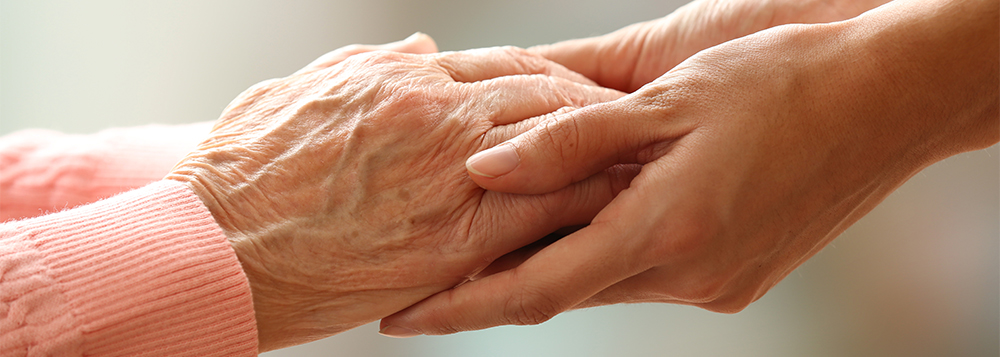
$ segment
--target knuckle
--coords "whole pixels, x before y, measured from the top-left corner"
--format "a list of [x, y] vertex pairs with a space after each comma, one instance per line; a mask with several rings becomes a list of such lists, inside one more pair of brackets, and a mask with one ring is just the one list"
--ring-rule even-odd
[[589, 105], [599, 103], [603, 101], [596, 95], [592, 95], [589, 91], [591, 90], [583, 86], [577, 86], [577, 84], [565, 79], [562, 79], [558, 82], [563, 82], [564, 84], [557, 86], [559, 99], [564, 106], [583, 107]]
[[700, 307], [713, 312], [729, 314], [734, 314], [742, 311], [755, 301], [755, 297], [751, 294], [743, 293], [739, 293], [722, 298], [718, 298], [700, 305]]
[[435, 327], [435, 334], [444, 335], [449, 335], [458, 333], [464, 331], [464, 330], [453, 325], [449, 324], [440, 325]]
[[570, 150], [574, 149], [579, 146], [580, 137], [578, 132], [579, 127], [575, 120], [554, 120], [546, 123], [541, 132], [543, 135], [542, 140], [559, 149], [554, 153], [558, 154], [560, 159], [566, 159], [572, 156]]
[[244, 92], [249, 94], [265, 92], [269, 90], [281, 81], [279, 77], [266, 80], [262, 81], [255, 84], [249, 88]]
[[578, 106], [572, 105], [566, 105], [561, 107], [555, 111], [551, 113], [550, 113], [553, 117], [561, 115], [567, 114], [579, 108]]
[[508, 303], [507, 314], [508, 323], [516, 325], [535, 325], [540, 324], [549, 320], [559, 313], [559, 304], [552, 299], [542, 294], [529, 294], [523, 293], [518, 297], [513, 299]]
[[378, 62], [393, 62], [399, 59], [399, 54], [395, 52], [383, 50], [377, 50], [375, 51], [368, 52], [371, 61]]
[[351, 44], [327, 53], [323, 55], [320, 59], [325, 62], [329, 62], [341, 60], [345, 60], [353, 56], [372, 51], [369, 47], [361, 45], [355, 44]]
[[382, 85], [380, 89], [383, 105], [390, 109], [393, 114], [407, 114], [410, 112], [421, 112], [420, 115], [415, 115], [416, 118], [420, 118], [429, 119], [438, 117], [437, 111], [448, 105], [449, 97], [438, 91], [426, 90], [418, 86], [410, 85], [410, 82], [406, 80], [394, 80]]
[[275, 88], [280, 85], [282, 79], [278, 78], [274, 78], [259, 82], [260, 83], [255, 84], [243, 92], [228, 105], [223, 112], [224, 117], [234, 116], [240, 113], [244, 110], [252, 106], [259, 99], [265, 96]]
[[318, 70], [330, 67], [347, 59], [355, 55], [371, 51], [370, 46], [355, 44], [351, 44], [326, 53], [314, 60], [307, 68], [314, 70]]
[[520, 66], [522, 73], [539, 74], [548, 74], [548, 61], [536, 54], [530, 52], [522, 48], [511, 46], [503, 46], [498, 49], [504, 53]]
[[505, 45], [498, 48], [499, 50], [507, 53], [513, 56], [517, 56], [522, 57], [527, 56], [531, 56], [533, 55], [526, 50], [515, 46]]
[[376, 50], [374, 51], [358, 51], [361, 52], [350, 56], [344, 61], [345, 65], [356, 67], [380, 67], [393, 64], [400, 62], [404, 55], [396, 52], [381, 50]]
[[575, 162], [573, 159], [578, 151], [580, 144], [580, 137], [578, 124], [573, 120], [555, 120], [544, 123], [538, 133], [537, 139], [543, 146], [551, 148], [544, 153], [550, 156], [557, 162], [564, 163]]
[[590, 104], [586, 96], [579, 93], [575, 90], [574, 85], [571, 81], [562, 78], [554, 77], [546, 77], [548, 88], [545, 88], [555, 97], [553, 98], [559, 105], [568, 106], [582, 107]]
[[551, 319], [554, 315], [548, 313], [548, 310], [528, 305], [523, 305], [517, 310], [512, 318], [513, 319], [512, 323], [518, 325], [535, 325], [540, 324]]
[[573, 163], [578, 162], [580, 158], [588, 152], [601, 152], [601, 147], [591, 147], [602, 145], [603, 140], [591, 140], [595, 138], [585, 137], [589, 133], [583, 133], [581, 125], [573, 116], [564, 116], [559, 119], [548, 122], [542, 127], [540, 139], [545, 147], [551, 148], [544, 153], [550, 156], [553, 162], [563, 166], [562, 171], [571, 174], [565, 177], [566, 182], [559, 182], [560, 186], [583, 180], [588, 177], [586, 171], [577, 170], [572, 168]]
[[649, 117], [661, 120], [669, 120], [675, 124], [679, 115], [695, 110], [701, 109], [707, 95], [719, 80], [701, 71], [695, 71], [682, 68], [666, 75], [660, 79], [646, 85], [633, 96], [629, 98], [629, 106], [642, 113], [651, 113]]
[[337, 51], [333, 51], [335, 52], [339, 52], [338, 51], [344, 54], [355, 54], [359, 53], [364, 52], [365, 48], [366, 47], [358, 44], [351, 44], [341, 48]]

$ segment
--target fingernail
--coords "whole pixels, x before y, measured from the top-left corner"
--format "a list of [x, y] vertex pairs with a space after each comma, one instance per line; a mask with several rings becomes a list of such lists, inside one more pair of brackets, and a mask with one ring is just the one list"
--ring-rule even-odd
[[519, 159], [513, 145], [505, 143], [490, 149], [477, 153], [468, 159], [466, 165], [468, 170], [474, 174], [490, 178], [494, 178], [508, 173], [515, 169], [519, 163]]
[[379, 333], [384, 336], [398, 338], [405, 338], [417, 336], [421, 335], [420, 333], [409, 329], [397, 326], [392, 325], [388, 325], [380, 329]]

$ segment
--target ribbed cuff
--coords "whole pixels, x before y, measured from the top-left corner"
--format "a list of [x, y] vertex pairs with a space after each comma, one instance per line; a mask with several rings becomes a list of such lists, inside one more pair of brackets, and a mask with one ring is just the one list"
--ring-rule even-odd
[[60, 287], [76, 320], [83, 339], [81, 349], [84, 355], [227, 355], [257, 355], [256, 327], [249, 285], [232, 248], [206, 208], [193, 192], [182, 184], [170, 181], [159, 182], [101, 201], [74, 209], [17, 223], [21, 227], [44, 258], [51, 275]]

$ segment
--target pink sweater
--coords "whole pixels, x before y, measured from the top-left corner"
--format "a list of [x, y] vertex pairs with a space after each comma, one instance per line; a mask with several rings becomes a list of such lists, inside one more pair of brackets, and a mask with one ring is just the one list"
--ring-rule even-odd
[[140, 186], [145, 186], [96, 202], [61, 212], [0, 224], [0, 356], [143, 355], [256, 355], [256, 327], [249, 285], [233, 251], [222, 232], [198, 197], [183, 184], [158, 180], [208, 132], [209, 123], [171, 127], [157, 126], [109, 130], [93, 135], [67, 135], [46, 131], [19, 132], [0, 138], [0, 219], [18, 218], [69, 207]]

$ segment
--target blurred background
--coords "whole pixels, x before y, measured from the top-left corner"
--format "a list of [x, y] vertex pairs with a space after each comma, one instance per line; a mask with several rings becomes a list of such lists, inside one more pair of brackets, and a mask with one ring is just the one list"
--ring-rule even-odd
[[[665, 305], [611, 306], [567, 313], [539, 326], [496, 328], [451, 336], [392, 339], [379, 336], [374, 323], [318, 342], [269, 353], [265, 356], [773, 356], [998, 356], [1000, 348], [1000, 158], [997, 146], [953, 157], [921, 172], [867, 216], [746, 310], [734, 315], [715, 314], [689, 307]], [[432, 35], [442, 50], [501, 45], [526, 46], [606, 33], [626, 25], [666, 15], [685, 1], [606, 0], [540, 1], [405, 0], [260, 1], [0, 1], [0, 135], [31, 126], [77, 133], [93, 132], [106, 127], [213, 120], [236, 94], [260, 80], [288, 75], [325, 52], [350, 43], [383, 43], [401, 39], [418, 30]]]

